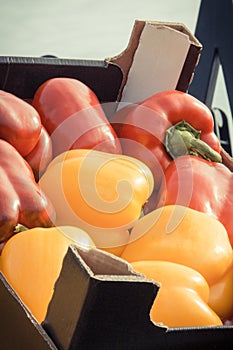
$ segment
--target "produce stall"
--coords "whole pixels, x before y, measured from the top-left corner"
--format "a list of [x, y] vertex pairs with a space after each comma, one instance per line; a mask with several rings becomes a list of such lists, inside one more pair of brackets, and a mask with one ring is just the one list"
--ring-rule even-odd
[[[137, 20], [134, 25], [128, 46], [121, 54], [101, 61], [70, 59], [61, 59], [54, 57], [0, 57], [0, 97], [13, 95], [12, 113], [7, 110], [9, 120], [20, 100], [30, 113], [37, 111], [42, 121], [41, 130], [33, 132], [39, 142], [43, 127], [49, 135], [36, 162], [32, 153], [37, 143], [29, 149], [29, 141], [20, 144], [13, 162], [18, 165], [16, 173], [7, 161], [12, 155], [23, 132], [14, 139], [9, 137], [10, 124], [6, 135], [2, 133], [1, 168], [8, 174], [17, 196], [17, 215], [8, 211], [7, 200], [2, 200], [2, 223], [1, 227], [0, 298], [2, 346], [4, 350], [27, 349], [140, 349], [229, 349], [232, 341], [233, 328], [231, 324], [232, 298], [232, 252], [233, 236], [230, 228], [231, 196], [227, 187], [231, 185], [233, 162], [214, 134], [212, 116], [208, 108], [188, 93], [203, 46], [183, 23], [173, 23]], [[167, 326], [162, 320], [152, 319], [152, 306], [166, 282], [162, 283], [139, 269], [137, 258], [139, 251], [142, 255], [139, 261], [151, 261], [154, 253], [160, 261], [178, 264], [183, 261], [188, 264], [180, 275], [193, 276], [190, 288], [195, 295], [190, 325]], [[169, 189], [170, 198], [163, 185], [175, 187], [168, 173], [161, 181], [161, 173], [184, 157], [198, 159], [196, 169], [200, 172], [211, 164], [215, 172], [212, 177], [224, 178], [225, 187], [216, 187], [214, 193], [228, 198], [218, 214], [213, 197], [209, 205], [213, 209], [215, 218], [207, 213], [204, 204], [201, 210], [189, 207], [192, 202], [192, 192], [182, 190], [190, 196], [179, 203], [182, 188], [178, 186], [178, 197]], [[194, 138], [195, 146], [191, 145], [191, 153], [165, 154], [164, 130], [160, 128], [158, 138], [163, 151], [161, 163], [155, 163], [155, 153], [151, 158], [135, 146], [141, 144], [142, 131], [148, 145], [151, 141], [148, 135], [159, 124], [137, 119], [142, 113], [156, 119], [160, 111], [169, 126], [177, 126], [170, 117], [169, 110], [186, 120], [183, 105], [189, 106], [188, 112], [196, 116], [194, 123], [199, 119], [198, 102], [206, 119], [200, 119], [202, 135], [189, 124], [188, 131]], [[64, 116], [66, 111], [73, 108], [72, 102], [63, 110], [59, 109], [67, 96], [75, 91], [77, 80], [83, 95], [88, 90], [89, 101], [77, 113], [82, 121], [80, 137], [76, 145], [73, 133], [76, 112], [70, 112], [68, 125]], [[170, 236], [163, 218], [168, 208], [174, 209], [170, 215], [183, 221], [185, 229], [193, 224], [195, 229], [187, 229], [187, 236], [180, 241], [181, 232], [172, 227]], [[179, 270], [170, 284], [170, 294], [166, 294], [169, 310], [177, 309], [189, 292], [181, 297], [177, 294]], [[226, 281], [227, 299], [215, 306], [216, 312], [207, 304], [211, 287], [218, 289], [218, 284]], [[73, 176], [70, 169], [82, 167], [89, 169], [84, 175], [80, 172], [78, 179], [87, 185], [82, 192], [71, 186], [77, 179], [77, 173]], [[131, 185], [117, 189], [126, 197], [119, 207], [115, 191], [108, 191], [113, 182], [115, 188], [123, 180]], [[82, 199], [85, 194], [89, 200], [95, 189], [105, 196], [104, 200], [91, 203]], [[49, 289], [44, 305], [40, 293], [36, 297], [38, 280], [38, 290]], [[207, 154], [195, 145], [201, 140], [209, 145]], [[159, 237], [155, 248], [153, 235], [164, 232], [163, 243]], [[176, 100], [179, 107], [170, 108], [170, 99]], [[59, 116], [62, 122], [54, 127], [54, 116]], [[178, 169], [178, 178], [189, 179], [187, 171], [183, 176]], [[151, 115], [148, 111], [152, 102], [157, 106]], [[61, 185], [66, 176], [68, 185], [60, 192]], [[26, 181], [21, 181], [19, 168], [23, 169]], [[10, 195], [2, 185], [2, 198]], [[31, 119], [38, 125], [37, 114], [32, 114]], [[92, 110], [102, 118], [94, 121]], [[189, 303], [184, 303], [185, 313], [189, 314]], [[194, 190], [196, 185], [193, 171], [191, 181]], [[99, 130], [87, 137], [87, 132], [92, 132], [93, 126]], [[205, 246], [211, 230], [211, 245]], [[28, 280], [34, 285], [31, 290], [24, 281]], [[96, 96], [101, 105], [101, 113], [95, 101]], [[52, 240], [48, 250], [47, 235]], [[194, 236], [198, 246], [189, 240]], [[76, 232], [66, 227], [78, 227]], [[33, 264], [39, 265], [39, 275]], [[40, 303], [47, 307], [41, 312]], [[128, 147], [128, 139], [135, 145]], [[210, 177], [204, 184], [212, 184]], [[209, 202], [203, 194], [203, 203]], [[68, 230], [77, 235], [68, 236]], [[51, 276], [51, 286], [46, 286]], [[180, 310], [174, 315], [179, 319]], [[203, 304], [199, 315], [198, 307]], [[145, 252], [139, 248], [145, 245]], [[205, 244], [200, 241], [205, 236]], [[199, 180], [197, 187], [203, 185]], [[198, 322], [204, 319], [204, 325]]]

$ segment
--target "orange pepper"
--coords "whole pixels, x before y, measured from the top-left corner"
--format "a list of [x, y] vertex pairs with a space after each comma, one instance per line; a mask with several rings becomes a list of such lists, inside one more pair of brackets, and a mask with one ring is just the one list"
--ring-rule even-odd
[[209, 304], [212, 309], [217, 313], [222, 320], [227, 320], [233, 313], [233, 265], [231, 265], [231, 266], [220, 280], [216, 283], [210, 286], [210, 293]]
[[133, 268], [137, 271], [143, 274], [148, 278], [152, 279], [160, 285], [160, 288], [150, 311], [151, 320], [156, 323], [161, 323], [168, 327], [186, 327], [213, 326], [222, 325], [222, 322], [218, 316], [208, 305], [209, 291], [209, 287], [206, 281], [200, 273], [186, 266], [166, 261], [138, 261], [132, 263]]
[[[48, 197], [54, 205], [56, 213], [55, 225], [72, 225], [80, 227], [90, 234], [94, 241], [103, 241], [100, 243], [106, 247], [112, 246], [125, 245], [129, 238], [128, 230], [138, 218], [141, 214], [143, 205], [151, 194], [153, 189], [153, 177], [151, 172], [148, 167], [141, 162], [128, 156], [112, 154], [93, 150], [75, 149], [77, 150], [70, 150], [60, 155], [53, 160], [40, 180], [39, 184]], [[104, 235], [114, 237], [114, 243], [109, 239], [103, 239]]]
[[4, 245], [0, 259], [0, 268], [4, 276], [15, 291], [40, 324], [44, 320], [47, 310], [47, 308], [53, 294], [54, 285], [61, 271], [63, 259], [70, 244], [75, 244], [84, 248], [95, 247], [93, 242], [86, 232], [74, 227], [56, 227], [51, 228], [35, 228], [18, 233], [10, 238]]
[[226, 272], [232, 263], [233, 259], [233, 251], [225, 228], [218, 220], [204, 213], [194, 210], [190, 208], [176, 205], [171, 205], [157, 209], [146, 215], [136, 222], [130, 234], [130, 241], [126, 246], [121, 255], [122, 258], [130, 262], [140, 260], [162, 260], [174, 262], [182, 264], [194, 269], [201, 273], [210, 285], [219, 281]]

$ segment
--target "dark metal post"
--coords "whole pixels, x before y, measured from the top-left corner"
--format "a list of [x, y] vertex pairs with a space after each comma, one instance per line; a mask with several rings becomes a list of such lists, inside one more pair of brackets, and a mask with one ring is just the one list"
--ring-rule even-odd
[[[212, 109], [212, 103], [216, 85], [220, 64], [222, 67], [231, 113], [230, 123], [232, 121], [233, 111], [233, 0], [202, 0], [201, 3], [195, 33], [195, 35], [203, 46], [203, 48], [198, 66], [196, 68], [193, 81], [190, 86], [189, 93], [193, 95], [205, 103], [208, 107]], [[222, 146], [228, 153], [232, 153], [232, 142], [233, 135], [229, 134], [229, 120], [224, 112], [221, 108], [213, 108], [213, 114], [218, 113], [218, 117], [215, 118], [216, 133], [220, 136]], [[221, 119], [221, 123], [216, 122]], [[218, 118], [221, 113], [221, 118]]]

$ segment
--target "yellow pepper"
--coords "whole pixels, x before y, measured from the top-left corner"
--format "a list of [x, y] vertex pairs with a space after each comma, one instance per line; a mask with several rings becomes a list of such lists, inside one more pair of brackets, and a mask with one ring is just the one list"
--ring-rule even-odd
[[47, 310], [47, 308], [53, 294], [54, 285], [61, 271], [63, 259], [70, 244], [81, 246], [83, 248], [95, 248], [95, 244], [86, 232], [74, 227], [66, 227], [40, 228], [38, 227], [18, 233], [10, 238], [4, 245], [0, 259], [0, 267], [1, 271], [7, 280], [40, 324], [44, 320]]
[[145, 275], [147, 278], [152, 279], [160, 285], [160, 288], [150, 311], [151, 320], [156, 323], [161, 323], [168, 327], [187, 327], [210, 326], [215, 326], [222, 325], [222, 322], [218, 316], [208, 305], [209, 291], [209, 287], [206, 281], [200, 273], [186, 266], [166, 261], [138, 261], [132, 263], [133, 268], [137, 271]]
[[[141, 162], [128, 156], [112, 154], [93, 150], [75, 149], [77, 150], [71, 150], [60, 155], [53, 160], [41, 178], [39, 184], [45, 193], [54, 205], [56, 213], [56, 225], [72, 225], [80, 227], [90, 234], [95, 242], [100, 241], [106, 248], [120, 245], [124, 246], [127, 242], [129, 238], [128, 230], [139, 217], [143, 206], [153, 190], [153, 176], [148, 167]], [[108, 238], [113, 236], [113, 242]], [[100, 243], [96, 245], [100, 248]]]
[[233, 265], [230, 266], [230, 267], [221, 279], [216, 283], [210, 286], [210, 293], [209, 304], [212, 309], [217, 313], [222, 320], [226, 320], [233, 315]]
[[225, 228], [219, 221], [204, 213], [189, 208], [176, 205], [170, 205], [155, 210], [138, 220], [135, 224], [130, 235], [130, 241], [126, 246], [121, 255], [121, 257], [130, 262], [140, 260], [164, 260], [179, 263], [190, 267], [202, 274], [210, 286], [220, 280], [232, 263], [233, 259], [233, 251]]

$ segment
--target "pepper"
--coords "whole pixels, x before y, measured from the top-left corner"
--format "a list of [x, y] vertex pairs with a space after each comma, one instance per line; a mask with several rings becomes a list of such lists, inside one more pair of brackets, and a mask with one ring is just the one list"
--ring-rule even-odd
[[129, 262], [145, 260], [160, 260], [173, 262], [187, 266], [199, 272], [205, 278], [209, 285], [212, 285], [220, 280], [230, 267], [233, 260], [233, 252], [225, 228], [219, 221], [208, 215], [190, 208], [178, 205], [169, 205], [157, 209], [142, 217], [135, 223], [130, 234], [130, 240], [123, 251], [121, 257]]
[[135, 159], [130, 157], [92, 150], [77, 149], [75, 150], [70, 150], [56, 157], [50, 164], [41, 178], [39, 182], [40, 187], [51, 201], [55, 207], [56, 213], [56, 225], [71, 225], [80, 227], [90, 234], [93, 239], [98, 235], [103, 245], [105, 235], [109, 237], [105, 246], [111, 246], [111, 238], [114, 237], [114, 245], [124, 245], [127, 241], [129, 237], [128, 230], [138, 218], [141, 214], [142, 206], [150, 195], [153, 189], [153, 177], [148, 167], [143, 163]]
[[44, 226], [42, 227], [52, 226], [55, 219], [55, 213], [54, 208], [36, 183], [34, 177], [31, 167], [10, 143], [0, 139], [0, 242], [3, 242], [14, 234], [15, 227], [19, 224], [21, 224], [27, 227]]
[[[211, 112], [207, 106], [197, 99], [189, 94], [175, 90], [170, 90], [157, 93], [141, 102], [133, 105], [128, 105], [119, 110], [110, 120], [121, 142], [123, 154], [135, 157], [144, 162], [151, 170], [154, 176], [155, 192], [159, 191], [164, 175], [164, 171], [174, 158], [167, 153], [165, 145], [170, 145], [170, 137], [165, 136], [176, 136], [175, 146], [179, 145], [178, 149], [172, 150], [178, 154], [190, 154], [197, 153], [206, 158], [216, 161], [221, 161], [221, 150], [220, 143], [214, 132], [214, 121]], [[156, 201], [156, 193], [153, 200]]]
[[214, 311], [208, 306], [209, 291], [209, 287], [206, 281], [200, 273], [186, 266], [172, 262], [162, 261], [142, 261], [132, 262], [132, 265], [135, 270], [143, 274], [148, 278], [152, 279], [160, 285], [160, 288], [150, 311], [150, 317], [153, 322], [162, 324], [168, 327], [189, 327], [212, 326], [217, 326], [222, 325], [222, 321]]
[[52, 139], [53, 147], [53, 153], [54, 157], [61, 153], [70, 149], [82, 148], [99, 150], [116, 154], [121, 153], [121, 146], [115, 132], [110, 124], [98, 99], [94, 92], [85, 84], [78, 80], [73, 78], [59, 77], [61, 78], [52, 78], [44, 82], [37, 90], [33, 99], [32, 104], [40, 114], [42, 122]]
[[31, 167], [33, 171], [35, 179], [38, 182], [40, 178], [45, 171], [49, 163], [51, 162], [52, 158], [52, 142], [50, 136], [49, 136], [47, 131], [43, 125], [42, 124], [41, 132], [37, 143], [31, 152], [26, 156], [24, 158], [28, 163]]
[[41, 131], [41, 120], [39, 115], [35, 108], [28, 103], [22, 99], [12, 94], [2, 90], [0, 90], [0, 138], [8, 142], [17, 149], [18, 152], [24, 157], [28, 155], [31, 152], [38, 142]]
[[210, 306], [219, 316], [224, 322], [226, 321], [232, 316], [233, 312], [233, 263], [221, 279], [216, 283], [210, 286], [210, 293], [209, 302], [208, 302]]
[[96, 247], [87, 233], [75, 227], [61, 227], [45, 228], [37, 227], [19, 233], [8, 240], [3, 248], [0, 260], [0, 268], [3, 274], [15, 291], [40, 324], [44, 320], [47, 310], [47, 308], [53, 294], [54, 285], [61, 271], [63, 259], [70, 244], [74, 244], [86, 249]]
[[233, 217], [232, 213], [233, 203], [233, 195], [232, 191], [233, 181], [233, 174], [224, 164], [205, 160], [195, 156], [181, 156], [174, 160], [167, 168], [164, 173], [165, 177], [165, 180], [161, 189], [157, 206], [158, 207], [171, 204], [180, 204], [205, 213], [219, 220], [226, 228], [232, 247], [233, 245]]

